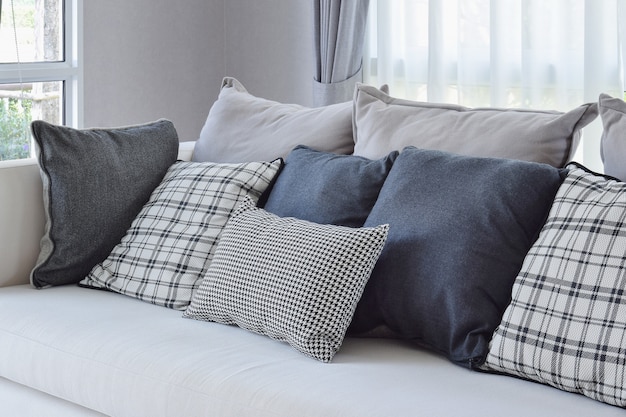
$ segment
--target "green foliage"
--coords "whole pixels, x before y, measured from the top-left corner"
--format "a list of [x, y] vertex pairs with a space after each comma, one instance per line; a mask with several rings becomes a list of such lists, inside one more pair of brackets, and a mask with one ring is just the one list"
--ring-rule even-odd
[[19, 10], [19, 15], [16, 9], [16, 25], [19, 27], [34, 28], [34, 18], [35, 12], [33, 8], [23, 8]]
[[31, 120], [31, 114], [32, 100], [20, 100], [12, 98], [0, 99], [0, 160], [20, 159], [30, 157], [30, 152], [31, 140], [28, 127]]
[[1, 18], [3, 25], [12, 26], [13, 22], [12, 12], [15, 11], [15, 23], [17, 28], [34, 28], [35, 4], [34, 0], [15, 0], [12, 8], [10, 2], [5, 2], [2, 6], [2, 14]]

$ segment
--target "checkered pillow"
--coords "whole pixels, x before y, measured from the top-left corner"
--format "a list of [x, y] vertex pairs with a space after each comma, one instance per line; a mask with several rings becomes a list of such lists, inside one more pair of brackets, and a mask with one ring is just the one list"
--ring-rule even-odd
[[231, 324], [286, 342], [304, 354], [324, 362], [330, 362], [342, 342], [360, 296], [386, 239], [389, 225], [366, 228], [351, 228], [340, 226], [322, 225], [288, 217], [282, 218], [254, 206], [253, 201], [247, 200], [233, 216], [225, 228], [211, 265], [184, 316], [196, 319]]
[[212, 258], [220, 235], [232, 212], [245, 196], [250, 196], [256, 201], [270, 183], [282, 164], [281, 159], [273, 162], [254, 162], [238, 164], [179, 162], [171, 166], [160, 185], [156, 188], [122, 240], [112, 251], [106, 260], [94, 267], [86, 278], [81, 281], [81, 285], [108, 289], [159, 305], [181, 310], [186, 308]]
[[513, 288], [512, 299], [494, 336], [485, 365], [489, 369], [512, 374], [552, 385], [564, 390], [580, 393], [603, 402], [624, 407], [626, 401], [626, 184], [589, 172], [578, 164], [569, 164], [570, 172], [558, 192], [548, 218], [536, 242], [527, 256]]

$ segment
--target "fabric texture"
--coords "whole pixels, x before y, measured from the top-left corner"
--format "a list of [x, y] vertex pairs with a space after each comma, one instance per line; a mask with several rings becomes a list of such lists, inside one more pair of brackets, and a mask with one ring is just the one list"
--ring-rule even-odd
[[579, 142], [582, 128], [598, 116], [597, 103], [584, 104], [566, 113], [517, 109], [487, 108], [469, 108], [457, 105], [419, 102], [394, 98], [371, 86], [359, 85], [355, 91], [354, 104], [354, 125], [353, 129], [355, 146], [354, 154], [370, 158], [379, 158], [394, 150], [400, 150], [407, 146], [458, 153], [470, 156], [508, 158], [549, 164], [556, 167], [562, 167], [573, 157]]
[[599, 97], [599, 113], [601, 117], [603, 128], [603, 132], [601, 138], [601, 155], [604, 167], [604, 173], [626, 182], [626, 103], [621, 99], [612, 97], [607, 94], [601, 94]]
[[271, 162], [254, 162], [238, 164], [226, 164], [177, 162], [168, 170], [160, 185], [156, 188], [122, 240], [104, 261], [96, 265], [82, 281], [81, 285], [108, 289], [159, 305], [175, 309], [185, 309], [189, 303], [212, 258], [223, 228], [236, 206], [247, 196], [257, 200], [273, 179], [282, 164], [282, 159]]
[[477, 158], [435, 151], [406, 148], [396, 160], [364, 226], [389, 223], [390, 229], [387, 242], [355, 313], [351, 329], [353, 333], [366, 332], [384, 323], [401, 338], [411, 340], [443, 354], [458, 365], [473, 368], [482, 363], [488, 351], [488, 344], [510, 300], [512, 286], [526, 254], [539, 233], [562, 179], [563, 171], [545, 164], [493, 158]]
[[313, 5], [314, 17], [315, 73], [313, 83], [313, 99], [316, 106], [328, 105], [352, 100], [356, 83], [362, 81], [362, 63], [364, 38], [369, 6], [369, 0], [361, 0], [357, 1], [349, 0], [338, 1], [334, 0], [314, 0]]
[[37, 263], [31, 273], [31, 281], [34, 286], [41, 287], [77, 283], [87, 275], [93, 266], [105, 259], [124, 234], [168, 169], [176, 160], [178, 148], [178, 137], [172, 122], [165, 120], [141, 125], [108, 129], [91, 129], [79, 130], [38, 121], [31, 123], [32, 133], [39, 150], [38, 161], [43, 184], [44, 206], [46, 221], [45, 230]]
[[360, 296], [386, 240], [389, 225], [383, 225], [370, 228], [352, 228], [329, 225], [321, 225], [293, 218], [281, 218], [255, 206], [253, 200], [247, 199], [234, 214], [226, 226], [213, 260], [201, 284], [184, 316], [197, 319], [232, 324], [288, 343], [302, 353], [324, 362], [330, 362], [340, 347]]
[[306, 145], [319, 150], [343, 154], [351, 154], [354, 147], [352, 133], [352, 103], [348, 102], [317, 108], [310, 108], [295, 104], [287, 104], [256, 97], [249, 93], [241, 83], [234, 78], [225, 77], [218, 99], [211, 108], [194, 149], [193, 161], [202, 161], [236, 163], [285, 158], [296, 145]]
[[379, 192], [398, 153], [393, 152], [383, 158], [376, 160], [350, 155], [339, 155], [314, 150], [303, 146], [298, 146], [288, 156], [284, 167], [270, 191], [264, 209], [282, 217], [294, 217], [322, 224], [332, 224], [353, 227], [362, 227], [378, 196]]
[[[310, 359], [286, 344], [232, 326], [182, 319], [179, 311], [159, 307], [113, 293], [66, 286], [37, 291], [26, 285], [0, 289], [0, 381], [14, 381], [99, 411], [108, 416], [174, 417], [189, 416], [222, 417], [381, 417], [415, 417], [422, 410], [436, 410], [435, 415], [473, 417], [497, 416], [516, 417], [623, 417], [624, 410], [588, 398], [524, 380], [486, 373], [468, 372], [443, 358], [398, 340], [386, 339], [346, 338], [330, 366]], [[6, 401], [0, 402], [5, 416], [60, 417], [72, 416], [52, 409], [30, 414], [25, 411], [38, 399], [24, 395], [19, 411], [13, 414], [6, 410]], [[13, 391], [0, 384], [0, 401]]]
[[489, 369], [504, 372], [551, 385], [564, 390], [576, 392], [607, 403], [626, 408], [626, 297], [624, 293], [626, 286], [626, 184], [605, 176], [593, 173], [578, 165], [572, 165], [568, 175], [558, 192], [548, 218], [537, 241], [531, 249], [515, 282], [512, 292], [512, 302], [504, 314], [502, 322], [495, 333], [485, 366]]

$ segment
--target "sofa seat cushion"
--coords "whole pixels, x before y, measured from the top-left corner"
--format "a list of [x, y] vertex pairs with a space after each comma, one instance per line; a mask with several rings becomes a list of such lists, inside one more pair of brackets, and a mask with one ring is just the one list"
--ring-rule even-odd
[[32, 417], [106, 417], [106, 415], [34, 389], [11, 381], [4, 378], [0, 378], [0, 400], [2, 415], [7, 416]]
[[0, 376], [51, 394], [106, 414], [122, 417], [151, 416], [289, 417], [340, 416], [475, 416], [496, 415], [519, 416], [623, 416], [623, 410], [579, 395], [505, 376], [472, 372], [452, 364], [445, 359], [396, 340], [347, 338], [332, 364], [324, 364], [304, 356], [286, 344], [233, 326], [183, 319], [180, 312], [114, 293], [67, 286], [41, 291], [25, 285], [0, 289]]

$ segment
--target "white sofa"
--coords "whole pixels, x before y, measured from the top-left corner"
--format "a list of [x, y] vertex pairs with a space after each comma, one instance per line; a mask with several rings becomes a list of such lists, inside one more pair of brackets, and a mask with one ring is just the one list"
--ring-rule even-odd
[[[512, 377], [471, 371], [453, 364], [446, 359], [398, 339], [347, 338], [331, 364], [324, 364], [300, 354], [286, 344], [235, 327], [180, 318], [181, 312], [157, 306], [122, 295], [69, 285], [40, 290], [29, 285], [29, 273], [36, 261], [44, 223], [41, 181], [36, 160], [0, 162], [0, 346], [0, 415], [21, 417], [36, 416], [174, 416], [250, 416], [319, 417], [342, 416], [551, 416], [624, 416], [624, 410], [580, 395]], [[189, 160], [194, 144], [182, 142], [179, 157]]]

